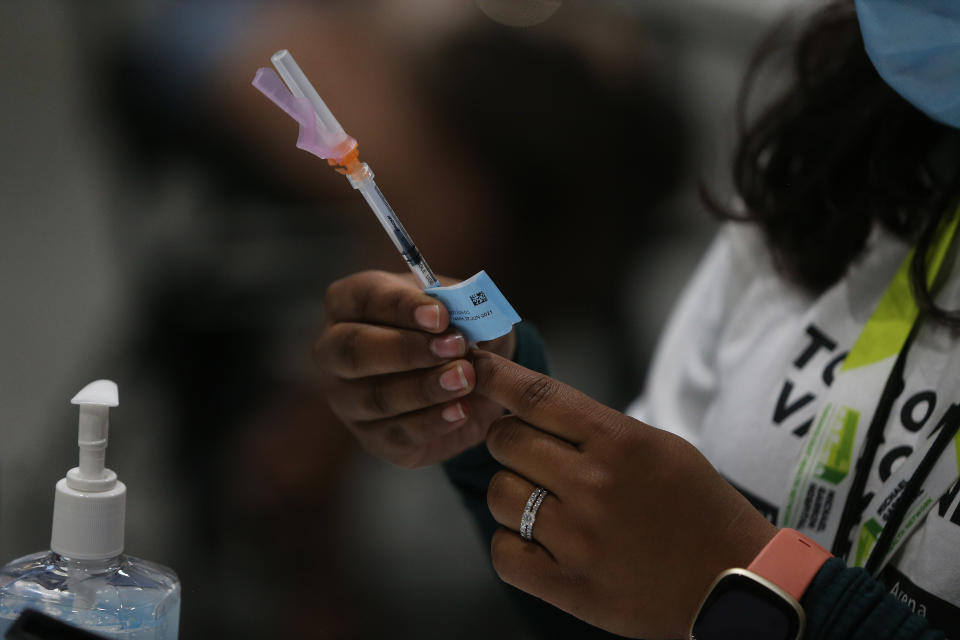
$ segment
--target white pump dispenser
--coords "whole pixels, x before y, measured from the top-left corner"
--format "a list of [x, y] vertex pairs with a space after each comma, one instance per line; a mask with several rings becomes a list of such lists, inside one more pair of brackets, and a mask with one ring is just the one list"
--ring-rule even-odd
[[99, 380], [88, 385], [71, 400], [79, 407], [79, 464], [56, 484], [51, 544], [49, 549], [15, 559], [0, 567], [0, 638], [4, 637], [26, 609], [34, 609], [110, 640], [177, 640], [181, 594], [180, 580], [170, 568], [123, 553], [126, 488], [114, 472], [105, 467], [110, 408], [118, 406], [118, 386], [110, 380]]
[[119, 555], [124, 547], [125, 504], [126, 487], [112, 470], [105, 468], [105, 457], [108, 439], [109, 409], [119, 405], [117, 384], [109, 380], [98, 380], [87, 385], [70, 401], [79, 407], [79, 466], [69, 470], [56, 486], [51, 543], [51, 550], [65, 557], [80, 560], [106, 559]]

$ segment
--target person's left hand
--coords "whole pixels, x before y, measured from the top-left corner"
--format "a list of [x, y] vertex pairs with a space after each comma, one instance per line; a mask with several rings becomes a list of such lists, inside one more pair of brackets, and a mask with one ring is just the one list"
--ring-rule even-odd
[[[512, 412], [492, 423], [486, 441], [491, 455], [508, 469], [497, 473], [488, 487], [488, 505], [495, 519], [504, 526], [494, 534], [491, 549], [494, 567], [501, 579], [594, 625], [624, 636], [651, 638], [678, 638], [686, 635], [700, 601], [717, 575], [728, 568], [747, 566], [777, 530], [726, 481], [693, 446], [677, 436], [649, 426], [598, 403], [573, 388], [490, 353], [475, 350], [476, 391]], [[523, 509], [533, 490], [540, 485], [550, 492], [536, 514], [532, 542], [523, 541], [518, 533]]]

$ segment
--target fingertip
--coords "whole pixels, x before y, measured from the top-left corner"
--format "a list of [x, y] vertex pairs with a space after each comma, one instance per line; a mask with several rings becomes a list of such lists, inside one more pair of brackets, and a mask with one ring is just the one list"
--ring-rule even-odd
[[449, 403], [440, 410], [440, 417], [443, 422], [435, 422], [430, 428], [430, 439], [442, 438], [450, 434], [463, 428], [469, 419], [470, 415], [469, 405], [463, 398], [454, 402]]
[[431, 351], [439, 358], [451, 358], [462, 357], [466, 355], [467, 347], [465, 339], [461, 334], [455, 332], [443, 336], [431, 339], [430, 344]]
[[467, 419], [467, 412], [463, 402], [457, 401], [445, 407], [441, 412], [441, 417], [448, 423], [455, 424]]
[[444, 305], [440, 304], [439, 307], [439, 322], [437, 331], [440, 332], [448, 330], [450, 327], [450, 317], [448, 311]]
[[482, 371], [485, 366], [490, 362], [489, 356], [493, 355], [488, 352], [477, 348], [474, 346], [470, 347], [468, 344], [467, 358], [474, 364], [475, 368]]
[[418, 326], [429, 331], [438, 331], [440, 324], [440, 305], [436, 303], [431, 303], [418, 306], [414, 311], [414, 318]]
[[481, 361], [494, 362], [499, 359], [503, 359], [502, 356], [490, 351], [475, 346], [469, 350], [469, 355], [476, 360]]
[[463, 392], [471, 389], [475, 376], [469, 362], [461, 360], [454, 363], [454, 365], [444, 370], [440, 375], [439, 380], [440, 386], [444, 391], [451, 392]]
[[415, 323], [418, 328], [433, 333], [440, 333], [447, 330], [450, 324], [448, 311], [442, 304], [435, 302], [429, 302], [415, 307], [413, 314]]
[[475, 386], [477, 379], [476, 371], [472, 363], [467, 360], [465, 360], [460, 363], [459, 369], [465, 384], [464, 388], [471, 389]]
[[503, 359], [499, 356], [491, 352], [476, 348], [469, 349], [468, 356], [473, 366], [474, 374], [473, 382], [484, 388], [491, 382], [494, 376], [498, 361]]

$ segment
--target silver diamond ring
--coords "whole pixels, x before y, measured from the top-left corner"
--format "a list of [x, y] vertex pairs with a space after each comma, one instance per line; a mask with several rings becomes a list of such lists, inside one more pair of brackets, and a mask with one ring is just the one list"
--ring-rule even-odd
[[541, 505], [544, 499], [548, 494], [547, 490], [541, 487], [537, 487], [531, 494], [527, 501], [521, 517], [520, 535], [526, 541], [533, 541], [532, 532], [536, 517], [537, 512]]

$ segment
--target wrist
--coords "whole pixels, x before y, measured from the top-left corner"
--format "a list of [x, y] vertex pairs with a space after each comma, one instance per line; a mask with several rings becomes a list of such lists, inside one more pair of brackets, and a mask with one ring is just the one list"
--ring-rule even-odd
[[802, 636], [805, 624], [805, 614], [800, 599], [824, 563], [832, 557], [830, 553], [805, 536], [791, 529], [782, 529], [768, 541], [745, 568], [731, 568], [721, 573], [714, 582], [700, 606], [691, 626], [690, 637], [700, 640], [711, 640], [730, 637], [750, 637], [759, 640], [799, 640]]
[[708, 594], [717, 578], [722, 572], [732, 568], [746, 568], [778, 533], [778, 528], [771, 523], [737, 492], [735, 503], [740, 509], [728, 508], [736, 513], [712, 537], [712, 546], [703, 557], [705, 560], [699, 580], [700, 587], [690, 605], [688, 621], [693, 620], [698, 608]]
[[828, 551], [815, 542], [795, 530], [784, 528], [779, 531], [751, 562], [747, 567], [748, 570], [769, 580], [788, 593], [799, 602], [822, 565], [832, 556]]
[[725, 538], [731, 541], [728, 545], [736, 555], [729, 558], [726, 566], [720, 567], [717, 571], [735, 567], [747, 567], [767, 546], [778, 534], [780, 530], [751, 505], [747, 504], [728, 526]]

